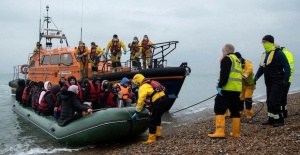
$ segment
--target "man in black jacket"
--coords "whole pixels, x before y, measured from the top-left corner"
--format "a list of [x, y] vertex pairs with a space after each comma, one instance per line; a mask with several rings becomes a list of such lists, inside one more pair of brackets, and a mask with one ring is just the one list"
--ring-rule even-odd
[[266, 99], [268, 114], [268, 120], [261, 125], [271, 125], [274, 127], [284, 126], [284, 119], [281, 112], [281, 95], [282, 97], [284, 87], [288, 84], [288, 82], [290, 75], [290, 67], [287, 59], [281, 49], [275, 48], [274, 41], [274, 37], [270, 35], [263, 36], [262, 43], [265, 51], [261, 57], [259, 68], [255, 76], [255, 82], [264, 74], [265, 83], [267, 90], [267, 101]]

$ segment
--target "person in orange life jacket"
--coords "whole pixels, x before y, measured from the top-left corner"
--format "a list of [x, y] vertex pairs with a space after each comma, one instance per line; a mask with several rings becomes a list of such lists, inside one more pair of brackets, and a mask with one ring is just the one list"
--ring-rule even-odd
[[152, 55], [151, 48], [153, 48], [153, 44], [149, 39], [147, 35], [144, 35], [143, 39], [141, 43], [142, 49], [141, 51], [142, 55], [142, 64], [143, 64], [142, 68], [145, 69], [146, 69], [146, 66], [148, 66], [148, 68], [152, 68], [151, 55]]
[[104, 108], [104, 104], [102, 107], [100, 104], [101, 97], [100, 94], [101, 90], [101, 86], [100, 81], [101, 83], [101, 78], [94, 77], [92, 81], [91, 80], [85, 81], [86, 85], [85, 90], [87, 98], [86, 97], [86, 102], [91, 102], [91, 105], [93, 109], [95, 109]]
[[132, 61], [132, 70], [137, 70], [138, 68], [139, 56], [140, 58], [141, 52], [141, 44], [136, 36], [135, 38], [134, 36], [132, 43], [130, 43], [129, 42], [128, 47], [130, 51], [130, 61]]
[[133, 78], [132, 80], [133, 84], [139, 87], [138, 92], [138, 98], [135, 113], [130, 117], [134, 120], [138, 119], [138, 114], [143, 110], [146, 98], [150, 97], [149, 110], [149, 136], [148, 140], [143, 143], [151, 143], [156, 141], [156, 138], [161, 136], [161, 118], [164, 113], [167, 109], [167, 105], [168, 99], [164, 91], [156, 92], [150, 84], [145, 82], [147, 79], [141, 74], [136, 74]]
[[72, 85], [76, 85], [78, 86], [78, 90], [79, 90], [78, 96], [81, 102], [83, 101], [83, 98], [82, 89], [80, 85], [77, 81], [75, 77], [74, 76], [70, 76], [69, 75], [68, 80], [65, 84], [61, 89], [61, 94], [65, 95], [69, 94], [73, 94], [71, 93], [73, 92], [67, 91], [70, 86]]
[[62, 127], [65, 126], [72, 121], [82, 117], [82, 113], [83, 111], [87, 113], [92, 114], [92, 109], [86, 107], [85, 105], [81, 104], [79, 99], [78, 98], [78, 93], [79, 93], [77, 85], [72, 85], [67, 89], [72, 93], [69, 93], [66, 95], [61, 94], [62, 102], [62, 108], [59, 119], [57, 121], [58, 125]]
[[289, 78], [291, 74], [290, 73], [290, 67], [287, 59], [281, 49], [275, 48], [274, 43], [274, 37], [270, 35], [267, 35], [262, 38], [262, 44], [265, 50], [266, 51], [262, 54], [260, 64], [255, 76], [255, 82], [264, 74], [264, 76], [267, 94], [267, 99], [266, 99], [268, 115], [268, 120], [261, 125], [271, 125], [274, 127], [284, 126], [284, 118], [281, 112], [281, 98], [284, 88], [288, 83]]
[[29, 80], [26, 81], [27, 85], [24, 90], [22, 96], [22, 105], [25, 107], [27, 107], [31, 105], [31, 98], [29, 96], [30, 92], [34, 86], [34, 84], [33, 86], [34, 82]]
[[124, 77], [118, 85], [117, 83], [118, 87], [117, 86], [118, 92], [117, 91], [118, 96], [117, 99], [118, 107], [131, 106], [132, 102], [131, 98], [129, 98], [129, 91], [130, 87], [129, 86], [129, 82], [130, 82], [128, 78]]
[[32, 108], [36, 113], [38, 111], [39, 103], [39, 98], [40, 94], [44, 89], [44, 82], [40, 81], [36, 84], [36, 87], [32, 89], [31, 96], [31, 102], [32, 100], [31, 104]]
[[275, 46], [276, 48], [280, 48], [282, 50], [286, 57], [290, 66], [290, 70], [291, 74], [289, 78], [289, 80], [287, 84], [284, 88], [283, 93], [281, 99], [281, 108], [282, 114], [284, 118], [287, 118], [288, 114], [287, 107], [287, 96], [289, 92], [289, 90], [292, 80], [292, 75], [294, 72], [294, 59], [293, 54], [284, 47], [280, 47], [280, 45], [275, 43]]
[[217, 85], [217, 91], [218, 93], [215, 99], [214, 109], [215, 115], [215, 127], [216, 129], [214, 133], [208, 135], [209, 137], [214, 138], [225, 138], [225, 115], [226, 109], [229, 109], [231, 113], [232, 123], [232, 131], [229, 136], [236, 137], [240, 137], [240, 115], [239, 111], [240, 103], [240, 99], [239, 97], [242, 90], [242, 67], [241, 63], [234, 53], [234, 46], [231, 44], [225, 44], [222, 49], [223, 57], [220, 64], [220, 68], [219, 81]]
[[66, 82], [68, 80], [64, 77], [61, 77], [59, 82], [58, 83], [60, 87], [61, 89]]
[[91, 42], [91, 49], [90, 56], [89, 60], [92, 67], [93, 76], [96, 76], [98, 73], [98, 65], [100, 61], [100, 59], [103, 54], [103, 50], [99, 46], [94, 43], [96, 42]]
[[107, 55], [109, 50], [111, 53], [111, 62], [112, 60], [111, 68], [112, 72], [121, 72], [121, 54], [122, 56], [121, 48], [123, 48], [124, 55], [126, 55], [126, 47], [123, 42], [122, 40], [119, 40], [117, 34], [113, 35], [113, 39], [108, 42], [106, 49], [106, 51], [105, 55]]
[[242, 74], [243, 78], [242, 83], [242, 91], [240, 95], [240, 102], [241, 100], [240, 107], [240, 112], [241, 114], [244, 113], [244, 103], [246, 108], [245, 113], [247, 119], [251, 119], [251, 118], [254, 113], [253, 109], [252, 108], [252, 98], [253, 92], [256, 87], [255, 86], [254, 78], [253, 67], [251, 61], [248, 60], [243, 58], [239, 52], [235, 52], [235, 54], [240, 61], [241, 61], [242, 67]]
[[23, 79], [19, 79], [17, 82], [18, 85], [16, 89], [16, 96], [15, 94], [16, 101], [20, 103], [21, 105], [22, 103], [22, 95], [25, 88], [25, 80]]
[[85, 46], [85, 44], [81, 41], [79, 41], [79, 45], [75, 52], [75, 56], [76, 58], [80, 63], [80, 74], [81, 78], [85, 78], [88, 77], [88, 60], [89, 50], [87, 46]]
[[60, 87], [57, 85], [53, 85], [53, 87], [52, 88], [47, 90], [44, 95], [39, 105], [39, 109], [40, 113], [44, 115], [45, 116], [49, 116], [53, 115], [54, 109], [57, 99], [57, 93], [60, 92]]

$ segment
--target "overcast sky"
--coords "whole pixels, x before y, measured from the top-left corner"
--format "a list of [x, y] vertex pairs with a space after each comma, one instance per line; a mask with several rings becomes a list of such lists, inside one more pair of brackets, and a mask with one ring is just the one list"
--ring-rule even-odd
[[[0, 73], [12, 73], [15, 65], [27, 63], [28, 55], [32, 51], [38, 39], [40, 14], [42, 17], [46, 15], [46, 5], [50, 5], [49, 13], [57, 27], [63, 30], [67, 37], [70, 47], [76, 47], [80, 38], [80, 29], [83, 28], [83, 41], [89, 46], [91, 41], [95, 41], [102, 48], [106, 47], [108, 41], [112, 38], [113, 34], [118, 34], [119, 37], [126, 45], [131, 42], [133, 37], [137, 36], [141, 41], [144, 34], [148, 35], [150, 40], [154, 43], [170, 41], [179, 41], [178, 48], [167, 57], [169, 66], [179, 66], [181, 62], [187, 62], [191, 68], [193, 73], [217, 73], [219, 65], [216, 61], [221, 54], [221, 50], [224, 44], [229, 43], [233, 44], [237, 51], [241, 52], [242, 56], [252, 61], [256, 72], [260, 56], [263, 51], [261, 40], [264, 35], [269, 34], [273, 35], [276, 42], [292, 51], [296, 60], [296, 68], [300, 68], [298, 64], [300, 39], [300, 0], [294, 0], [222, 0], [154, 0], [150, 1], [140, 0], [117, 0], [111, 1], [89, 0], [21, 0], [17, 1], [13, 0], [0, 0], [0, 20], [1, 40]], [[127, 55], [121, 60], [125, 61]], [[54, 43], [54, 47], [58, 45]]]

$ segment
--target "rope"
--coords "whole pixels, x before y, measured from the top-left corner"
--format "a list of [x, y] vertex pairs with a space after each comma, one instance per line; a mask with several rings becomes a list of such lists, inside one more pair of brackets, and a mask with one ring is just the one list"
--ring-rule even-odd
[[189, 108], [204, 102], [216, 96], [217, 94], [214, 95], [204, 100], [192, 105], [185, 108], [179, 110], [171, 113], [172, 114], [176, 113]]

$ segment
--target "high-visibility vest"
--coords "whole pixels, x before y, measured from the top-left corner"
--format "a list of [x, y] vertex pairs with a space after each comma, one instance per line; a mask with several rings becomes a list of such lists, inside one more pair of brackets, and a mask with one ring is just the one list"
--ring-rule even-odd
[[242, 88], [242, 68], [240, 60], [233, 54], [228, 55], [226, 56], [229, 57], [232, 63], [231, 67], [228, 81], [226, 85], [222, 87], [223, 90], [232, 91], [236, 91], [241, 92]]
[[289, 81], [291, 84], [292, 80], [292, 74], [294, 71], [294, 59], [293, 54], [284, 47], [283, 46], [282, 50], [286, 57], [290, 66], [291, 76], [289, 77]]

